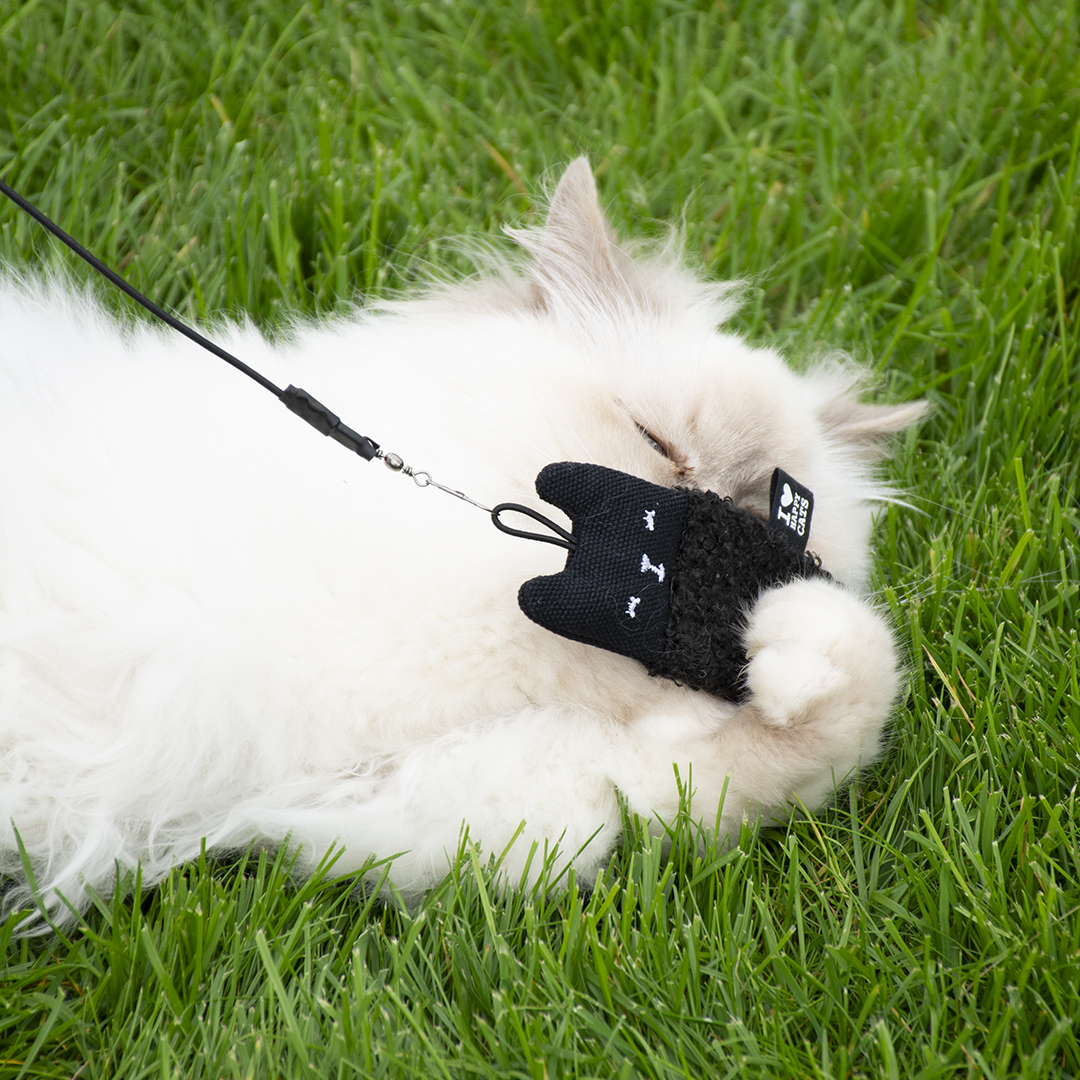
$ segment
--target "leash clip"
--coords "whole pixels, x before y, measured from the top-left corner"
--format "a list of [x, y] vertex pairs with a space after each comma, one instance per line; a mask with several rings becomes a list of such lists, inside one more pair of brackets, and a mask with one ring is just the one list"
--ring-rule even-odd
[[[398, 455], [378, 449], [374, 452], [374, 458], [380, 458], [391, 471], [411, 477], [416, 485], [421, 488], [434, 487], [474, 506], [489, 514], [494, 525], [501, 531], [509, 535], [552, 544], [573, 552], [577, 546], [577, 538], [546, 516], [519, 503], [501, 503], [492, 509], [482, 505], [462, 492], [435, 481], [427, 470], [415, 470]], [[547, 535], [518, 529], [506, 524], [500, 519], [500, 515], [508, 510], [526, 515], [551, 530], [555, 535]]]
[[399, 455], [392, 453], [386, 453], [379, 449], [373, 454], [377, 458], [381, 458], [386, 466], [392, 471], [406, 475], [411, 477], [416, 485], [421, 488], [434, 487], [472, 505], [477, 507], [487, 513], [493, 513], [490, 509], [460, 491], [441, 484], [434, 480], [428, 471], [414, 471]]

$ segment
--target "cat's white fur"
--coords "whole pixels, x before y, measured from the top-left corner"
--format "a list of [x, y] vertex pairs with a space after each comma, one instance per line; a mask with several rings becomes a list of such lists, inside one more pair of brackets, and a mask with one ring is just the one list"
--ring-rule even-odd
[[[480, 510], [355, 457], [298, 421], [262, 390], [177, 334], [151, 325], [119, 328], [85, 293], [8, 275], [0, 295], [0, 869], [18, 878], [28, 857], [42, 898], [58, 918], [87, 903], [86, 885], [108, 894], [117, 868], [139, 864], [148, 884], [201, 849], [291, 838], [311, 866], [334, 844], [345, 845], [338, 871], [399, 852], [391, 878], [412, 896], [444, 875], [464, 824], [486, 854], [499, 854], [525, 822], [504, 866], [513, 879], [535, 842], [553, 845], [591, 874], [620, 830], [619, 791], [634, 812], [662, 822], [678, 810], [677, 772], [692, 777], [694, 812], [712, 824], [726, 784], [719, 839], [745, 819], [782, 820], [796, 800], [815, 807], [876, 753], [898, 681], [895, 647], [885, 622], [861, 593], [867, 575], [871, 501], [882, 493], [870, 474], [883, 437], [916, 419], [922, 406], [862, 406], [850, 367], [833, 363], [796, 375], [776, 353], [715, 329], [735, 305], [729, 287], [700, 282], [669, 253], [627, 255], [603, 218], [590, 168], [580, 159], [562, 177], [545, 228], [514, 233], [533, 258], [525, 276], [498, 273], [375, 312], [298, 327], [288, 343], [273, 345], [247, 325], [220, 328], [221, 344], [282, 385], [294, 381], [415, 465], [488, 505], [511, 499], [538, 506], [532, 480], [552, 460], [594, 461], [662, 484], [695, 483], [766, 514], [770, 474], [778, 464], [814, 491], [811, 544], [838, 582], [804, 581], [764, 593], [749, 616], [750, 701], [741, 708], [648, 675], [637, 662], [555, 636], [526, 620], [515, 599], [523, 580], [561, 568], [562, 551], [499, 534]], [[7, 907], [28, 902], [25, 879], [5, 896]], [[641, 427], [665, 443], [670, 461], [641, 437]]]

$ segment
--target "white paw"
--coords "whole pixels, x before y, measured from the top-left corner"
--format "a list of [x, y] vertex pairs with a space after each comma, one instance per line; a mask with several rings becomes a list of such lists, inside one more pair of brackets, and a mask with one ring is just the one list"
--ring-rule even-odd
[[867, 602], [837, 584], [821, 580], [801, 580], [764, 592], [750, 613], [745, 641], [749, 664], [746, 680], [754, 703], [769, 722], [781, 726], [817, 713], [866, 707], [876, 714], [887, 710], [896, 685], [896, 665], [892, 640], [885, 623]]
[[783, 640], [759, 649], [752, 658], [747, 674], [747, 681], [754, 701], [768, 721], [778, 726], [784, 726], [797, 716], [844, 686], [848, 680], [847, 674], [821, 653], [808, 648], [798, 640]]

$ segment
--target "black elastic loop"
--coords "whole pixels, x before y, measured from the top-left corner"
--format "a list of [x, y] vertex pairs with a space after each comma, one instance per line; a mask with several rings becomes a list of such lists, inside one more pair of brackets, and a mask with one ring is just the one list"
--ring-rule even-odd
[[[552, 544], [572, 551], [576, 550], [577, 540], [572, 534], [550, 519], [529, 507], [515, 503], [500, 503], [491, 512], [492, 523], [501, 531], [510, 535]], [[558, 534], [558, 537], [529, 532], [513, 528], [503, 523], [498, 516], [505, 511], [514, 511], [524, 514]]]

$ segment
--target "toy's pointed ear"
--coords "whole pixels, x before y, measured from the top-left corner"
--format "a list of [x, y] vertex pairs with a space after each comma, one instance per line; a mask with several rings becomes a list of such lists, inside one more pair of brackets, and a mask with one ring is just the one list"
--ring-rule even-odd
[[554, 193], [545, 225], [540, 230], [510, 230], [516, 240], [534, 255], [534, 261], [530, 276], [530, 303], [537, 310], [554, 311], [566, 306], [579, 307], [583, 305], [611, 307], [636, 299], [638, 275], [631, 261], [618, 246], [615, 235], [601, 208], [595, 180], [587, 160], [583, 157], [572, 162], [563, 175]]
[[845, 394], [827, 401], [818, 411], [819, 419], [831, 433], [852, 445], [868, 458], [881, 458], [887, 453], [885, 443], [887, 436], [905, 429], [922, 418], [928, 409], [928, 403], [924, 400], [892, 405], [878, 405], [861, 403], [853, 396]]

